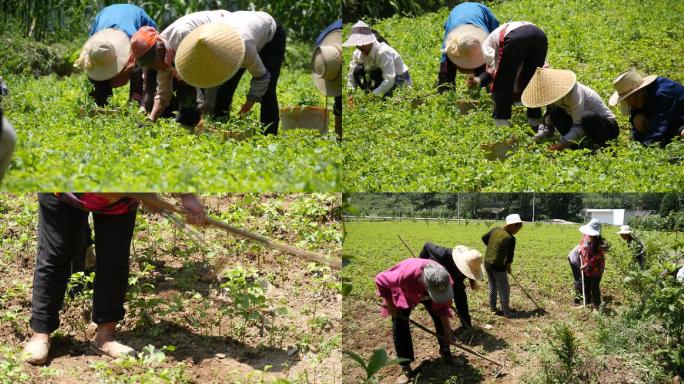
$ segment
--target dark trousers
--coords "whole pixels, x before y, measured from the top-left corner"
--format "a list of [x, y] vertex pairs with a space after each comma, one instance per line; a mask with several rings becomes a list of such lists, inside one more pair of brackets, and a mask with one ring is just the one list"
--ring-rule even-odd
[[[617, 138], [619, 134], [619, 128], [616, 120], [607, 118], [596, 114], [586, 114], [581, 121], [581, 125], [585, 133], [592, 142], [582, 145], [585, 147], [589, 147], [593, 145], [603, 147], [607, 145], [607, 141]], [[551, 105], [547, 107], [544, 121], [550, 120], [551, 126], [558, 130], [561, 135], [567, 134], [570, 130], [573, 122], [571, 117], [566, 111], [561, 108]]]
[[[521, 93], [527, 85], [538, 67], [543, 67], [547, 53], [548, 45], [547, 37], [542, 30], [533, 25], [524, 25], [512, 31], [505, 37], [503, 45], [503, 53], [500, 59], [493, 82], [494, 119], [510, 119], [513, 100], [513, 92], [518, 69], [522, 63], [522, 69], [518, 78], [518, 83]], [[528, 118], [541, 118], [541, 108], [527, 108], [527, 114]]]
[[369, 92], [377, 88], [382, 83], [383, 79], [382, 74], [382, 70], [378, 68], [367, 71], [364, 66], [359, 64], [354, 68], [353, 73], [354, 80], [357, 87], [364, 91]]
[[[393, 341], [396, 353], [399, 358], [405, 358], [409, 360], [401, 364], [407, 366], [415, 359], [410, 327], [410, 323], [406, 320], [402, 319], [397, 316], [392, 318]], [[435, 332], [440, 335], [443, 335], [444, 331], [440, 317], [432, 308], [432, 301], [427, 300], [422, 303], [434, 322]], [[439, 349], [440, 355], [445, 356], [451, 356], [450, 345], [438, 337]], [[399, 309], [398, 313], [407, 319], [411, 316], [412, 308], [407, 309]]]
[[197, 107], [197, 89], [182, 81], [178, 81], [177, 84], [175, 93], [178, 104], [178, 113], [176, 116], [176, 121], [181, 124], [192, 127], [196, 125], [200, 121], [201, 115]]
[[588, 277], [585, 273], [584, 278], [584, 285], [586, 296], [586, 300], [587, 304], [592, 304], [598, 307], [601, 303], [601, 299], [600, 286], [601, 276], [595, 277]]
[[[266, 92], [262, 97], [260, 115], [260, 121], [262, 125], [266, 126], [265, 134], [277, 134], [279, 123], [279, 109], [277, 97], [276, 88], [282, 65], [284, 61], [286, 46], [286, 33], [284, 28], [278, 23], [273, 39], [264, 45], [263, 49], [259, 52], [259, 56], [265, 67], [269, 71], [271, 78]], [[241, 78], [245, 72], [245, 68], [241, 68], [232, 78], [218, 88], [216, 96], [216, 101], [214, 113], [216, 117], [229, 116], [231, 108], [233, 97]]]
[[[36, 332], [51, 333], [59, 327], [59, 311], [62, 306], [70, 270], [71, 259], [74, 255], [83, 253], [87, 243], [83, 234], [84, 222], [87, 226], [88, 212], [77, 209], [61, 201], [53, 194], [39, 194], [38, 252], [34, 274], [32, 304], [31, 328]], [[93, 213], [95, 228], [95, 247], [98, 255], [95, 272], [92, 321], [98, 324], [120, 321], [125, 317], [124, 302], [128, 282], [130, 247], [135, 224], [136, 211], [114, 216]]]
[[572, 271], [574, 282], [574, 290], [575, 292], [574, 301], [577, 305], [583, 302], [582, 284], [580, 266], [576, 265], [571, 262], [569, 262]]
[[334, 98], [333, 113], [336, 116], [342, 116], [342, 96], [338, 96]]

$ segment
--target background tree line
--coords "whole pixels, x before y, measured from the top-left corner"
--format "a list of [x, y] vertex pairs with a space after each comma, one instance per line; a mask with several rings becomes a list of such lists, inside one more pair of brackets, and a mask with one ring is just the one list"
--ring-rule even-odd
[[535, 220], [560, 219], [571, 221], [583, 221], [582, 210], [586, 208], [609, 208], [651, 211], [662, 217], [667, 217], [672, 213], [681, 215], [681, 209], [684, 205], [684, 194], [670, 193], [618, 194], [566, 193], [462, 193], [458, 194], [442, 193], [356, 193], [344, 195], [349, 215], [370, 216], [419, 217], [456, 218], [460, 211], [460, 217], [466, 219], [500, 219], [511, 213], [519, 213], [524, 220], [531, 221], [534, 207]]

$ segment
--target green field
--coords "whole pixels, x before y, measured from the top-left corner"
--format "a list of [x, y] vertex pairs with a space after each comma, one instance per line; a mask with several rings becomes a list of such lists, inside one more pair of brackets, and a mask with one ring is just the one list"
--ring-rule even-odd
[[[654, 359], [655, 346], [664, 344], [666, 339], [656, 322], [634, 320], [626, 326], [622, 323], [635, 294], [627, 290], [623, 281], [628, 271], [634, 268], [624, 242], [617, 237], [615, 227], [604, 226], [603, 233], [612, 248], [606, 257], [606, 269], [601, 285], [605, 309], [600, 313], [593, 313], [571, 305], [574, 292], [572, 275], [567, 259], [568, 252], [580, 239], [579, 225], [527, 223], [516, 237], [517, 241], [513, 272], [529, 293], [547, 311], [543, 315], [533, 314], [534, 306], [511, 279], [511, 306], [526, 313], [522, 318], [505, 319], [489, 313], [486, 277], [478, 291], [467, 290], [471, 315], [477, 331], [470, 341], [475, 350], [488, 356], [507, 362], [507, 375], [497, 383], [539, 382], [540, 368], [550, 352], [548, 346], [554, 328], [564, 323], [574, 331], [579, 341], [585, 371], [578, 369], [576, 375], [588, 374], [591, 379], [584, 382], [596, 382], [592, 372], [600, 365], [606, 370], [601, 382], [610, 383], [629, 378], [639, 383], [655, 383], [667, 376]], [[484, 251], [480, 237], [491, 227], [503, 224], [494, 221], [430, 222], [409, 220], [400, 222], [382, 221], [353, 221], [345, 223], [346, 235], [342, 255], [350, 261], [343, 270], [343, 278], [353, 286], [343, 306], [344, 348], [368, 357], [375, 348], [385, 348], [394, 357], [389, 320], [380, 318], [373, 279], [376, 274], [409, 257], [409, 252], [397, 237], [401, 236], [417, 255], [425, 242], [429, 241], [450, 248], [457, 244], [462, 244]], [[466, 368], [446, 368], [434, 361], [438, 346], [433, 338], [414, 328], [413, 336], [416, 347], [416, 365], [423, 363], [422, 383], [438, 382], [463, 383], [490, 382], [492, 366], [470, 356]], [[640, 232], [646, 244], [650, 263], [656, 264], [665, 249], [673, 249], [676, 235], [654, 232]], [[348, 358], [345, 362], [345, 378], [352, 383], [363, 374]], [[379, 376], [382, 383], [398, 374], [398, 368], [384, 369]], [[430, 319], [422, 308], [413, 316], [422, 323], [432, 328]], [[470, 343], [467, 336], [461, 343]], [[453, 328], [459, 325], [455, 318]]]
[[[457, 90], [436, 96], [426, 96], [435, 89], [443, 34], [443, 24], [450, 10], [445, 8], [441, 11], [414, 18], [396, 16], [372, 24], [402, 56], [414, 81], [414, 88], [396, 93], [391, 100], [382, 100], [355, 93], [355, 109], [345, 111], [344, 123], [346, 139], [343, 182], [345, 191], [486, 191], [608, 192], [680, 190], [684, 184], [684, 165], [680, 162], [684, 144], [681, 139], [664, 149], [646, 148], [631, 140], [627, 118], [615, 110], [621, 130], [618, 140], [610, 147], [594, 153], [584, 150], [551, 153], [547, 151], [548, 143], [533, 143], [523, 107], [514, 107], [511, 127], [494, 127], [491, 100], [485, 91], [475, 94], [465, 91], [465, 75], [457, 76]], [[611, 82], [615, 76], [633, 66], [642, 73], [660, 75], [684, 83], [684, 69], [681, 59], [684, 55], [682, 20], [684, 2], [595, 0], [566, 2], [522, 0], [501, 2], [487, 2], [500, 22], [525, 20], [533, 22], [545, 31], [549, 39], [548, 63], [553, 67], [573, 70], [580, 82], [596, 90], [606, 101], [613, 91]], [[505, 161], [488, 161], [479, 144], [504, 141], [513, 135], [518, 138], [521, 148]], [[466, 115], [460, 114], [455, 101], [472, 98], [481, 100], [480, 108]], [[347, 49], [344, 57], [350, 58], [352, 50]], [[415, 99], [422, 99], [423, 105], [416, 105]]]
[[[18, 143], [11, 167], [1, 187], [9, 191], [65, 190], [112, 191], [283, 191], [287, 192], [310, 191], [337, 191], [341, 189], [342, 151], [334, 136], [332, 122], [327, 137], [316, 132], [297, 130], [279, 133], [278, 137], [265, 137], [258, 132], [259, 108], [258, 103], [248, 118], [211, 126], [195, 133], [167, 118], [154, 124], [144, 124], [145, 118], [133, 105], [127, 104], [128, 86], [116, 89], [110, 108], [119, 110], [113, 115], [91, 115], [94, 104], [87, 96], [89, 84], [85, 74], [75, 74], [61, 79], [53, 75], [37, 78], [25, 76], [4, 75], [12, 95], [2, 102], [6, 116], [18, 133]], [[325, 105], [325, 99], [314, 87], [310, 73], [298, 63], [287, 64], [282, 70], [277, 92], [281, 106], [306, 104]], [[234, 116], [245, 97], [250, 76], [246, 75], [232, 102]], [[309, 54], [309, 49], [299, 44], [294, 48]]]

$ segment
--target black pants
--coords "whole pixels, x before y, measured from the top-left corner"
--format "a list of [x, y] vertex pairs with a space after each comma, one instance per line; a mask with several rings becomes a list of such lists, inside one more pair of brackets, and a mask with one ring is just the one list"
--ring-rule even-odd
[[[522, 65], [522, 69], [518, 78], [518, 83], [521, 93], [527, 85], [538, 67], [544, 67], [548, 46], [547, 38], [542, 30], [533, 25], [524, 25], [510, 32], [504, 39], [503, 50], [493, 82], [494, 119], [510, 119], [513, 100], [513, 94], [518, 68]], [[541, 108], [527, 108], [527, 114], [528, 118], [541, 118]]]
[[176, 121], [181, 124], [192, 127], [198, 123], [201, 117], [200, 112], [197, 107], [197, 89], [180, 80], [177, 84], [175, 95], [178, 103], [178, 113], [176, 116]]
[[601, 303], [601, 299], [600, 286], [601, 276], [595, 277], [588, 277], [585, 273], [584, 278], [584, 287], [586, 295], [586, 300], [587, 304], [592, 304], [598, 307]]
[[342, 116], [342, 96], [338, 96], [334, 98], [333, 113], [336, 116]]
[[354, 79], [357, 86], [359, 88], [367, 93], [375, 89], [380, 86], [383, 81], [383, 75], [381, 69], [377, 68], [367, 71], [363, 65], [359, 64], [354, 68], [353, 73]]
[[574, 300], [575, 304], [579, 304], [583, 302], [582, 284], [580, 266], [576, 265], [569, 261], [571, 268], [574, 281], [574, 285], [573, 283], [575, 293]]
[[[77, 209], [61, 201], [52, 194], [39, 194], [38, 252], [34, 274], [32, 304], [31, 328], [36, 332], [51, 333], [59, 327], [59, 311], [62, 306], [70, 270], [70, 264], [72, 256], [83, 252], [86, 243], [82, 225], [87, 222], [88, 212]], [[135, 224], [136, 211], [124, 214], [114, 215], [93, 214], [95, 227], [95, 245], [97, 253], [96, 276], [94, 283], [94, 292], [92, 321], [98, 324], [120, 321], [125, 317], [124, 302], [128, 282], [130, 247]]]
[[[596, 114], [587, 114], [582, 118], [581, 123], [582, 128], [587, 136], [591, 141], [591, 143], [584, 144], [583, 147], [588, 147], [595, 145], [601, 147], [607, 146], [607, 141], [617, 138], [619, 133], [619, 128], [616, 120], [607, 118]], [[573, 122], [571, 117], [564, 109], [551, 105], [547, 109], [544, 120], [550, 120], [551, 126], [558, 130], [561, 135], [567, 134], [570, 130]]]
[[[258, 54], [265, 67], [269, 71], [271, 78], [266, 92], [262, 97], [260, 115], [260, 121], [262, 125], [266, 126], [265, 134], [277, 134], [279, 123], [279, 109], [277, 97], [276, 88], [282, 65], [284, 61], [286, 46], [286, 33], [284, 28], [278, 23], [273, 39], [266, 44]], [[232, 78], [218, 88], [216, 96], [216, 102], [214, 111], [215, 117], [229, 116], [231, 108], [233, 97], [241, 78], [245, 72], [245, 68], [241, 68]]]
[[[392, 318], [393, 341], [396, 353], [399, 358], [405, 358], [409, 361], [400, 364], [405, 366], [409, 365], [414, 359], [414, 351], [409, 322], [396, 316]], [[434, 322], [435, 328], [435, 332], [440, 335], [443, 335], [444, 331], [440, 317], [432, 308], [432, 301], [428, 300], [422, 302]], [[449, 344], [438, 337], [440, 355], [447, 356], [451, 355]], [[413, 309], [401, 309], [397, 312], [408, 319]]]

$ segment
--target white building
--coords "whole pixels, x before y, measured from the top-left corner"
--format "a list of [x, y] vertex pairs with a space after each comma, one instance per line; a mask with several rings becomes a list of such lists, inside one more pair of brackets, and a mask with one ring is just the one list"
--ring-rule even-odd
[[614, 209], [592, 209], [588, 208], [583, 210], [587, 219], [596, 219], [603, 224], [619, 226], [627, 224], [632, 217], [644, 216], [648, 214], [648, 211], [638, 210]]

